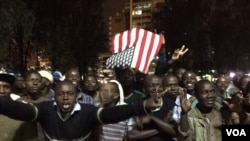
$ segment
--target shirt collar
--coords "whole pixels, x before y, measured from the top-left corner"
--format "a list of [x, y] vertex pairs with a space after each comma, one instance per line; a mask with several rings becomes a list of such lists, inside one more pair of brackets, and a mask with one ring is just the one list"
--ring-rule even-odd
[[61, 120], [65, 121], [72, 115], [76, 112], [81, 110], [81, 106], [77, 101], [75, 104], [73, 109], [70, 113], [66, 113], [68, 114], [64, 117], [62, 117], [61, 113], [58, 107], [57, 108], [57, 103], [54, 101], [53, 103], [55, 108], [56, 108], [58, 116], [59, 116]]

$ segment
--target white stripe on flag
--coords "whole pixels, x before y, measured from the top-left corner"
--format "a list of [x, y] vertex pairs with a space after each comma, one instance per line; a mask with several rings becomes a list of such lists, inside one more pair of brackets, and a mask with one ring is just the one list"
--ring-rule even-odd
[[159, 44], [160, 38], [160, 36], [158, 35], [156, 35], [153, 41], [153, 48], [151, 53], [149, 52], [147, 53], [150, 53], [150, 56], [145, 68], [143, 71], [143, 72], [147, 72], [149, 68], [149, 66], [151, 62], [154, 58], [156, 56], [156, 52]]
[[130, 30], [130, 34], [131, 32], [130, 36], [128, 36], [130, 39], [130, 43], [128, 47], [131, 47], [135, 45], [135, 42], [137, 37], [136, 32], [138, 29], [136, 28], [132, 28], [134, 29]]
[[139, 68], [139, 70], [144, 70], [145, 65], [147, 64], [146, 59], [146, 58], [148, 54], [149, 52], [150, 54], [149, 50], [150, 44], [152, 41], [151, 37], [152, 39], [152, 32], [148, 32], [145, 43], [145, 45], [144, 49], [140, 50], [143, 52], [140, 65]]
[[114, 45], [113, 50], [114, 48], [113, 53], [115, 53], [119, 52], [119, 44], [120, 40], [119, 39], [121, 35], [120, 33], [115, 35], [113, 41], [114, 39], [114, 42], [113, 47]]
[[136, 68], [136, 64], [137, 64], [138, 57], [140, 50], [143, 50], [145, 48], [141, 46], [142, 39], [145, 31], [143, 30], [141, 30], [139, 31], [138, 40], [135, 46], [135, 50], [132, 62], [131, 67]]
[[122, 51], [126, 49], [128, 45], [127, 46], [128, 42], [128, 31], [124, 31], [126, 32], [123, 32], [122, 37], [122, 41], [119, 42], [122, 42]]
[[160, 50], [163, 39], [162, 36], [146, 30], [138, 28], [133, 28], [133, 29], [125, 31], [121, 33], [115, 35], [112, 40], [112, 47], [111, 49], [113, 54], [117, 52], [119, 56], [119, 52], [121, 52], [133, 46], [135, 46], [135, 50], [133, 55], [131, 56], [132, 58], [132, 62], [130, 66], [131, 67], [139, 70], [142, 72], [146, 73], [148, 70], [150, 63]]

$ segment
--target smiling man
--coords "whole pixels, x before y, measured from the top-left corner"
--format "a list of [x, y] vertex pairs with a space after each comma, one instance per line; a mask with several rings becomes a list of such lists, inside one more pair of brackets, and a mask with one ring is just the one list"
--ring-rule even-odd
[[182, 112], [181, 117], [180, 128], [180, 140], [191, 141], [195, 140], [198, 141], [221, 141], [222, 139], [221, 129], [222, 125], [227, 124], [231, 124], [233, 123], [231, 119], [230, 118], [229, 111], [226, 109], [221, 105], [215, 101], [216, 97], [215, 89], [213, 83], [207, 80], [200, 80], [195, 84], [194, 89], [194, 94], [198, 100], [198, 104], [192, 110], [191, 107], [191, 103], [184, 97], [186, 97], [186, 93], [181, 93]]
[[[99, 108], [89, 104], [80, 104], [77, 100], [77, 93], [75, 85], [71, 81], [65, 80], [57, 84], [55, 91], [55, 102], [51, 101], [34, 104], [33, 105], [12, 101], [6, 98], [0, 97], [0, 113], [8, 116], [15, 119], [27, 121], [35, 121], [39, 122], [44, 130], [45, 134], [45, 140], [61, 140], [65, 141], [72, 140], [91, 140], [90, 136], [93, 126], [102, 124], [113, 123], [124, 120], [132, 116], [136, 116], [145, 114], [147, 112], [145, 110], [149, 111], [152, 109], [157, 108], [161, 106], [160, 104], [155, 102], [153, 98], [138, 102], [132, 105], [127, 105], [117, 106], [109, 108]], [[15, 110], [11, 109], [15, 108]]]

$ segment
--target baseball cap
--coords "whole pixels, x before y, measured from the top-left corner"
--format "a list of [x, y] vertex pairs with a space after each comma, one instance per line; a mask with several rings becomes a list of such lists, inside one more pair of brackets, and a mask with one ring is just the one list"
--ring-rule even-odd
[[53, 77], [51, 73], [49, 71], [45, 70], [41, 70], [39, 71], [38, 71], [41, 76], [48, 79], [51, 83], [52, 85], [53, 81]]

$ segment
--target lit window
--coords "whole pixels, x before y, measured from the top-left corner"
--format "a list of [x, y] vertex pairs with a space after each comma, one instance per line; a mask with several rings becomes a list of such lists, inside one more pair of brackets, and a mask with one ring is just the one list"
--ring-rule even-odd
[[142, 10], [134, 10], [132, 13], [132, 15], [142, 15]]

